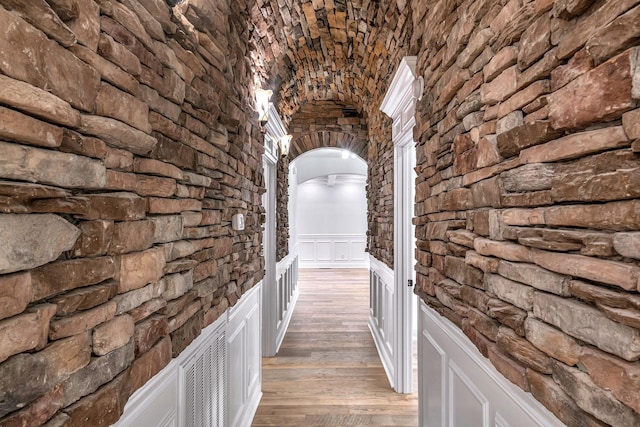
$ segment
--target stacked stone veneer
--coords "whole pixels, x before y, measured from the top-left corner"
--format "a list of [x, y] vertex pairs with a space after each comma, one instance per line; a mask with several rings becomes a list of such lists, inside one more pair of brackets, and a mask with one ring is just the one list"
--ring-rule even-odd
[[411, 27], [411, 3], [404, 0], [377, 1], [317, 0], [286, 1], [280, 0], [256, 0], [251, 13], [251, 19], [256, 29], [252, 41], [256, 49], [253, 55], [256, 70], [277, 93], [280, 113], [287, 118], [293, 117], [305, 104], [326, 101], [333, 101], [356, 107], [361, 116], [365, 117], [378, 108], [397, 65], [408, 46]]
[[255, 29], [251, 40], [256, 49], [252, 54], [257, 73], [261, 75], [265, 84], [276, 91], [278, 109], [294, 138], [292, 142], [292, 158], [315, 148], [330, 147], [346, 148], [368, 161], [368, 252], [393, 268], [393, 146], [391, 138], [391, 120], [378, 110], [402, 56], [410, 54], [410, 41], [412, 33], [412, 3], [404, 0], [354, 2], [342, 0], [305, 0], [298, 2], [285, 2], [277, 0], [257, 0], [251, 11], [251, 19]]
[[[251, 116], [251, 67], [279, 93], [279, 108], [287, 124], [301, 124], [296, 154], [348, 138], [352, 148], [366, 128], [369, 171], [369, 248], [370, 253], [393, 268], [393, 150], [390, 120], [377, 110], [403, 55], [418, 55], [418, 73], [425, 78], [425, 97], [418, 105], [416, 130], [418, 173], [416, 209], [418, 294], [431, 306], [457, 324], [500, 371], [570, 425], [638, 425], [640, 348], [638, 159], [640, 78], [638, 70], [639, 10], [638, 1], [606, 0], [415, 1], [357, 2], [334, 0], [248, 2], [195, 0], [171, 12], [162, 0], [62, 0], [32, 1], [0, 0], [0, 235], [0, 425], [106, 425], [117, 419], [128, 397], [263, 275], [260, 246], [261, 144]], [[303, 114], [328, 115], [329, 103], [356, 108], [359, 124], [326, 120], [312, 128]], [[247, 214], [247, 229], [239, 235], [229, 230], [230, 217], [237, 211]], [[287, 221], [280, 217], [281, 236]]]
[[[368, 251], [393, 268], [393, 150], [389, 120], [377, 110], [403, 55], [418, 56], [418, 73], [426, 80], [424, 97], [417, 107], [415, 137], [417, 144], [416, 223], [418, 292], [427, 303], [458, 325], [502, 374], [535, 397], [569, 425], [639, 425], [640, 296], [637, 291], [640, 274], [639, 121], [640, 78], [638, 52], [640, 7], [636, 0], [505, 0], [352, 2], [325, 0], [293, 2], [257, 0], [252, 12], [256, 67], [278, 91], [280, 111], [293, 124], [301, 111], [330, 100], [355, 107], [368, 128]], [[311, 127], [302, 129], [297, 154], [325, 143]]]
[[289, 231], [289, 183], [288, 179], [289, 169], [289, 161], [287, 157], [282, 157], [277, 161], [276, 172], [276, 261], [278, 262], [285, 258], [289, 253], [289, 249], [288, 245], [290, 236]]
[[387, 117], [380, 111], [373, 111], [371, 115], [374, 119], [370, 125], [370, 142], [368, 148], [368, 178], [366, 188], [368, 210], [367, 251], [378, 260], [383, 262], [393, 270], [394, 264], [394, 199], [393, 195], [394, 181], [394, 149], [391, 130], [392, 120]]
[[319, 101], [306, 104], [293, 116], [289, 126], [289, 130], [293, 137], [290, 157], [294, 158], [303, 153], [310, 150], [329, 147], [346, 149], [366, 160], [368, 144], [368, 131], [366, 118], [361, 118], [355, 107], [331, 101]]
[[[177, 355], [202, 331], [263, 277], [261, 250], [262, 149], [252, 107], [252, 77], [247, 57], [249, 34], [248, 11], [236, 1], [200, 1], [171, 10], [163, 0], [34, 0], [26, 1], [0, 0], [0, 426], [104, 426], [117, 421], [129, 396]], [[244, 232], [231, 231], [230, 217], [239, 211], [247, 216]]]
[[419, 47], [417, 72], [425, 78], [425, 96], [418, 106], [416, 129], [418, 172], [416, 207], [418, 292], [427, 303], [457, 325], [504, 376], [540, 401], [568, 425], [640, 426], [640, 262], [640, 76], [640, 6], [637, 1], [510, 0], [506, 2], [476, 1], [423, 1], [413, 5], [414, 27], [427, 23], [430, 31], [414, 31], [412, 44]]

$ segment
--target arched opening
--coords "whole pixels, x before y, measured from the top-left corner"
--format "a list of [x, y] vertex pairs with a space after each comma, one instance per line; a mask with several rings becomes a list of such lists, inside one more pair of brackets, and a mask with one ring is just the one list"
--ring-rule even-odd
[[344, 149], [330, 148], [321, 148], [305, 152], [291, 163], [289, 181], [290, 195], [289, 202], [290, 234], [290, 247], [298, 246], [301, 268], [368, 268], [368, 258], [365, 253], [367, 225], [367, 208], [366, 189], [367, 163], [356, 154]]

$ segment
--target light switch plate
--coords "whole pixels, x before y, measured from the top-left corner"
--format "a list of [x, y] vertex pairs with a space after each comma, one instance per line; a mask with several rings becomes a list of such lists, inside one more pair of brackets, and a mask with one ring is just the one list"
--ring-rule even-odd
[[244, 230], [245, 226], [244, 214], [240, 213], [232, 216], [232, 226], [233, 230], [240, 231]]

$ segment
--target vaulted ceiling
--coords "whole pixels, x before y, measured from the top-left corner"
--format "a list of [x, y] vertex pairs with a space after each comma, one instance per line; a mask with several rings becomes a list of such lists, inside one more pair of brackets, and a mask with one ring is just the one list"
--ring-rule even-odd
[[305, 104], [315, 104], [319, 101], [333, 101], [342, 108], [355, 110], [358, 117], [366, 117], [382, 88], [397, 65], [389, 60], [389, 52], [403, 44], [410, 35], [411, 17], [407, 0], [382, 1], [378, 0], [257, 0], [251, 10], [251, 17], [254, 27], [253, 38], [253, 60], [258, 84], [274, 89], [274, 100], [285, 122], [289, 123]]

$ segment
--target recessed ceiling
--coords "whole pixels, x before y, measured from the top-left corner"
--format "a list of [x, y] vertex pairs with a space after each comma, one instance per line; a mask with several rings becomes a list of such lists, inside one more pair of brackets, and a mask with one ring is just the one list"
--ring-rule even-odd
[[[298, 157], [291, 163], [291, 167], [295, 169], [296, 173], [296, 179], [299, 184], [310, 180], [329, 175], [361, 175], [364, 179], [367, 175], [367, 165], [365, 161], [349, 152], [345, 150], [326, 148], [310, 151]], [[345, 159], [343, 156], [344, 152], [348, 154]]]

